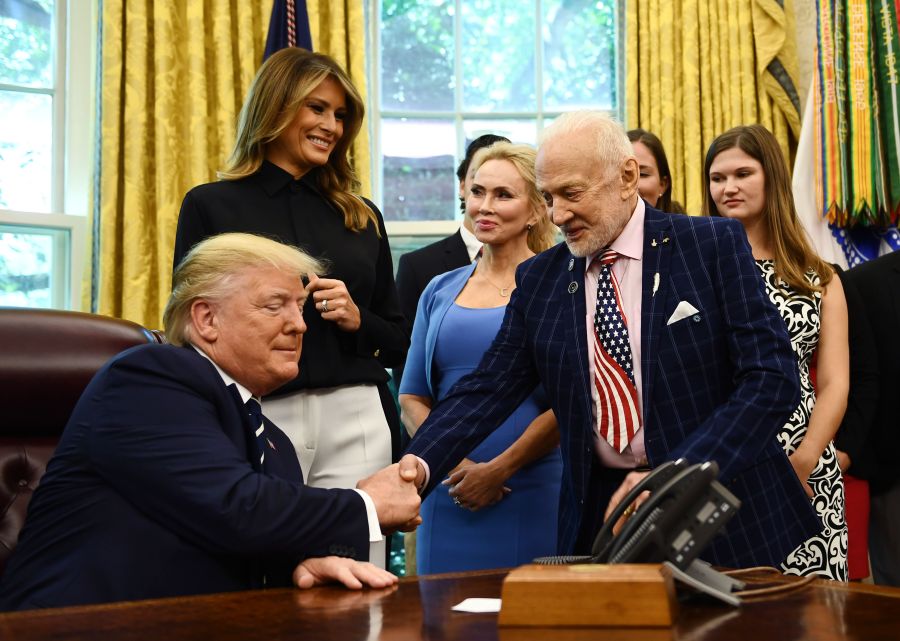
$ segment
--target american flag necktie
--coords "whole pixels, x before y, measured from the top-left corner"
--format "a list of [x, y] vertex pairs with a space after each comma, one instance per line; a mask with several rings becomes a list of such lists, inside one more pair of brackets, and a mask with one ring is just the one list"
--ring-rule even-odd
[[601, 438], [605, 439], [617, 452], [622, 452], [633, 438], [640, 424], [640, 413], [637, 393], [634, 381], [632, 357], [626, 320], [621, 311], [618, 288], [612, 275], [612, 266], [619, 255], [613, 250], [606, 248], [596, 260], [600, 265], [595, 319], [594, 382], [600, 402], [597, 407], [598, 430]]
[[251, 419], [260, 455], [260, 465], [264, 462], [265, 455], [266, 439], [260, 401], [255, 397], [250, 397], [245, 404], [247, 412]]

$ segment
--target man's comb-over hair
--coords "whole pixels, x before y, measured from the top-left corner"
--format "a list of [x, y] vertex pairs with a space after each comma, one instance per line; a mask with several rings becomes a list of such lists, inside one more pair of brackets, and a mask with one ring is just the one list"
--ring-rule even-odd
[[243, 233], [225, 233], [205, 239], [193, 247], [179, 264], [173, 275], [173, 287], [163, 315], [163, 322], [167, 340], [174, 345], [183, 345], [190, 341], [190, 310], [194, 301], [199, 299], [219, 300], [233, 292], [233, 284], [236, 277], [248, 268], [261, 267], [272, 267], [294, 275], [300, 280], [312, 272], [318, 274], [323, 272], [325, 267], [323, 263], [298, 249], [261, 236]]

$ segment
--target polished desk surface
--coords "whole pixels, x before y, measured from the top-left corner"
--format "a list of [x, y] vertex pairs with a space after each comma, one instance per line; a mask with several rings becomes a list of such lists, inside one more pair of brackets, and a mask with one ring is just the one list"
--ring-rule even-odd
[[683, 603], [674, 629], [552, 629], [498, 628], [496, 614], [453, 613], [449, 608], [467, 597], [499, 597], [504, 572], [491, 571], [402, 579], [398, 586], [384, 590], [351, 591], [331, 586], [304, 591], [288, 589], [234, 593], [0, 614], [0, 639], [23, 641], [41, 639], [110, 641], [148, 639], [216, 641], [302, 639], [354, 641], [431, 640], [572, 641], [586, 639], [758, 640], [805, 639], [820, 641], [843, 639], [865, 640], [900, 639], [900, 589], [817, 581], [799, 591], [748, 603], [737, 609], [696, 598]]

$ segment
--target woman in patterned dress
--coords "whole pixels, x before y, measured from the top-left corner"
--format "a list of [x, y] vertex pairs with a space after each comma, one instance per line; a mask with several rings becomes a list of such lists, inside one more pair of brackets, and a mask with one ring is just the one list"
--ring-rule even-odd
[[[714, 140], [706, 156], [704, 214], [735, 218], [743, 224], [768, 294], [785, 321], [799, 365], [802, 401], [777, 436], [822, 521], [822, 530], [790, 553], [781, 566], [785, 573], [847, 580], [847, 537], [842, 476], [832, 441], [845, 411], [849, 385], [849, 360], [847, 307], [841, 284], [833, 269], [812, 251], [797, 217], [786, 162], [774, 136], [760, 124], [733, 128]], [[809, 376], [810, 361], [815, 353], [817, 360], [817, 386], [815, 391]]]

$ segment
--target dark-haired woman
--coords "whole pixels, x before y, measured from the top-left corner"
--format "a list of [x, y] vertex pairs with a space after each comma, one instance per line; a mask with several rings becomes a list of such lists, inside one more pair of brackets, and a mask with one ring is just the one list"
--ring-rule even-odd
[[677, 213], [685, 213], [684, 208], [676, 201], [672, 201], [672, 179], [665, 150], [661, 141], [654, 133], [638, 128], [626, 132], [632, 144], [639, 167], [640, 177], [638, 186], [640, 196], [652, 206], [664, 212]]

